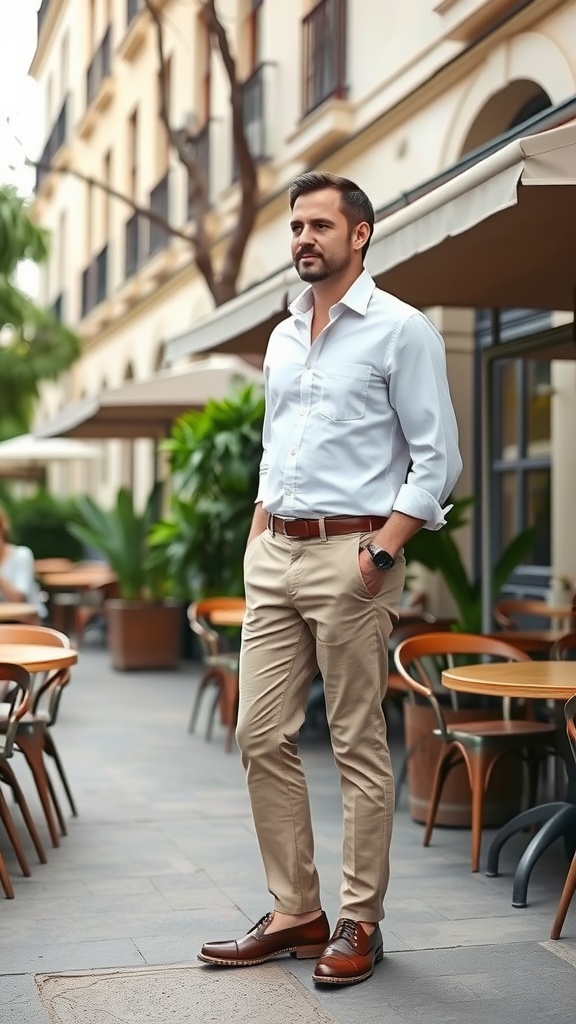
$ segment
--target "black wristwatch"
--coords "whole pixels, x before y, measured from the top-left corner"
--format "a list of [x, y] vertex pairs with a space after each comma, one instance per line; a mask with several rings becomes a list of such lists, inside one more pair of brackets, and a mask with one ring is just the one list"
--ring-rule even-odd
[[375, 566], [382, 571], [388, 571], [395, 565], [395, 558], [388, 552], [372, 543], [368, 543], [365, 547], [365, 549], [369, 554]]

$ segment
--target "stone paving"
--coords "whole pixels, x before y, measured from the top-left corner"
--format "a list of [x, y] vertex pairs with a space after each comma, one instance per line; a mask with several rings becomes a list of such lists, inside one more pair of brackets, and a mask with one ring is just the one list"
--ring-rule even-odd
[[[287, 958], [243, 971], [228, 971], [205, 967], [194, 958], [203, 939], [240, 936], [269, 906], [238, 755], [225, 755], [220, 734], [209, 743], [185, 731], [199, 670], [188, 662], [177, 673], [112, 673], [106, 652], [85, 647], [64, 700], [56, 737], [80, 809], [59, 849], [49, 851], [49, 864], [38, 865], [30, 848], [31, 879], [22, 878], [1, 832], [0, 839], [17, 894], [14, 901], [0, 900], [0, 1024], [48, 1024], [54, 1022], [145, 1024], [228, 1024], [236, 1021], [257, 1024], [324, 1024], [412, 1024], [444, 1022], [525, 1024], [573, 1019], [576, 984], [576, 901], [569, 912], [561, 942], [547, 941], [566, 869], [562, 848], [551, 849], [535, 870], [525, 911], [511, 908], [511, 872], [526, 837], [518, 837], [502, 857], [503, 876], [495, 880], [469, 871], [469, 832], [438, 829], [430, 849], [421, 848], [422, 828], [410, 820], [402, 805], [396, 815], [391, 879], [384, 932], [387, 954], [370, 981], [357, 986], [325, 991], [312, 986], [310, 962]], [[310, 786], [324, 905], [331, 922], [337, 918], [341, 835], [338, 781], [324, 730], [309, 728], [301, 740]], [[30, 802], [48, 847], [37, 799], [27, 784]], [[26, 769], [16, 756], [18, 775], [26, 782]], [[394, 750], [398, 745], [398, 723], [393, 723]]]

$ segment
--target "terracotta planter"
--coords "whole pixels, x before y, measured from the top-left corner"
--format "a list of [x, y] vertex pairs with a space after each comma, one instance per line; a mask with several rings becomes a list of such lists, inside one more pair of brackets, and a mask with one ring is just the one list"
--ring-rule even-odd
[[[408, 762], [409, 812], [414, 821], [425, 823], [427, 819], [432, 785], [436, 766], [442, 741], [431, 732], [437, 725], [431, 706], [415, 705], [407, 701], [404, 706], [404, 722], [406, 751], [414, 750]], [[523, 770], [522, 762], [517, 757], [505, 757], [495, 765], [485, 799], [483, 822], [486, 827], [500, 826], [517, 814], [522, 806]], [[436, 818], [436, 824], [452, 827], [471, 827], [471, 793], [465, 766], [461, 763], [450, 772], [444, 787]], [[467, 721], [483, 721], [501, 718], [500, 710], [474, 709], [455, 710], [443, 707], [444, 718], [448, 724]]]
[[108, 644], [114, 669], [122, 670], [145, 669], [172, 669], [177, 667], [180, 652], [181, 630], [181, 608], [178, 602], [167, 602], [156, 604], [144, 601], [128, 601], [120, 599], [111, 599], [106, 602], [106, 609], [108, 625]]

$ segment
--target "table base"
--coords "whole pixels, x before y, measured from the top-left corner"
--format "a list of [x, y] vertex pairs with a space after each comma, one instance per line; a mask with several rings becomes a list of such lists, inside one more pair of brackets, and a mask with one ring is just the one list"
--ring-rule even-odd
[[500, 829], [490, 846], [486, 871], [487, 877], [497, 877], [500, 851], [507, 840], [516, 833], [534, 825], [542, 826], [530, 842], [518, 864], [514, 875], [512, 905], [515, 909], [527, 907], [527, 893], [530, 876], [537, 861], [544, 851], [558, 838], [563, 837], [567, 856], [570, 861], [576, 849], [576, 804], [567, 802], [551, 802], [526, 810], [512, 819]]

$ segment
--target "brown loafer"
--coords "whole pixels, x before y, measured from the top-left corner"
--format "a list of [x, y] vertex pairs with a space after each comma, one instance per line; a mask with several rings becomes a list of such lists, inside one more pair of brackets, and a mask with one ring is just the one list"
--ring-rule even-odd
[[377, 923], [372, 933], [368, 935], [359, 923], [348, 919], [339, 919], [328, 945], [317, 963], [312, 977], [316, 983], [335, 984], [351, 984], [360, 982], [370, 977], [373, 972], [375, 963], [384, 958], [382, 933]]
[[204, 944], [197, 958], [203, 962], [232, 967], [249, 966], [262, 963], [280, 954], [289, 953], [299, 958], [317, 958], [324, 950], [330, 934], [329, 926], [325, 913], [321, 914], [311, 922], [271, 933], [264, 932], [273, 915], [269, 913], [262, 917], [242, 939], [210, 942]]

